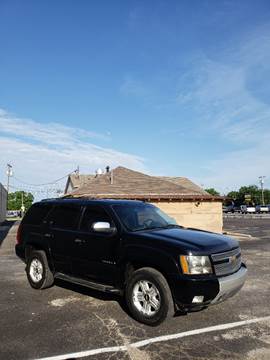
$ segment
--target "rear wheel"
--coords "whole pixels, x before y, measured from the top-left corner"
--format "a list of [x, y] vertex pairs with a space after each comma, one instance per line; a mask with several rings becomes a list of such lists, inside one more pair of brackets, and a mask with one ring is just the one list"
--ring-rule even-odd
[[49, 267], [45, 251], [39, 250], [35, 250], [31, 252], [31, 253], [27, 261], [26, 271], [28, 280], [31, 286], [36, 289], [44, 289], [49, 287], [53, 284], [54, 278], [52, 273]]
[[163, 275], [158, 271], [152, 268], [141, 268], [133, 273], [129, 279], [126, 289], [126, 301], [129, 309], [134, 318], [140, 322], [153, 326], [157, 326], [165, 320], [167, 316], [173, 316], [174, 312], [174, 305], [171, 293], [171, 291], [167, 282]]

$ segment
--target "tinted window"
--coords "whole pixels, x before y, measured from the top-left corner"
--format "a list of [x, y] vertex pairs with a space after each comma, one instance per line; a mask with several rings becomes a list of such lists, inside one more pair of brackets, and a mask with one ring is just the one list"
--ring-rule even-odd
[[56, 228], [75, 230], [77, 229], [80, 215], [80, 210], [82, 209], [78, 206], [72, 206], [64, 205], [62, 206], [56, 206], [52, 211], [49, 217], [49, 221], [52, 221], [52, 226]]
[[84, 213], [84, 214], [81, 225], [81, 230], [86, 231], [92, 231], [92, 225], [96, 222], [109, 222], [112, 228], [114, 226], [113, 222], [110, 217], [103, 208], [94, 206], [96, 207], [87, 207]]
[[23, 221], [24, 224], [36, 225], [40, 225], [45, 218], [51, 209], [53, 207], [48, 205], [43, 204], [45, 205], [37, 204], [39, 205], [34, 205], [29, 209], [24, 218]]
[[146, 204], [141, 204], [127, 205], [121, 204], [119, 205], [114, 205], [113, 208], [126, 228], [132, 231], [136, 231], [146, 229], [164, 228], [174, 226], [178, 226], [175, 220], [163, 212], [158, 208], [152, 205]]

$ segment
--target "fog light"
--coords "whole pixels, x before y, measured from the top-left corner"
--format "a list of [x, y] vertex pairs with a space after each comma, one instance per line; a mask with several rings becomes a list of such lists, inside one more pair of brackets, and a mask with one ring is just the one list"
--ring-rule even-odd
[[192, 303], [202, 303], [204, 299], [204, 296], [197, 296], [193, 297]]

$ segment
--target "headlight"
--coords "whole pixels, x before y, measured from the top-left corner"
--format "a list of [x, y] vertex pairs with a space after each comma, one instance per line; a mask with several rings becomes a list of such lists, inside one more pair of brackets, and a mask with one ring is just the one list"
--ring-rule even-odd
[[182, 255], [184, 256], [180, 256], [180, 262], [182, 270], [184, 274], [208, 274], [212, 273], [212, 268], [210, 260], [208, 256], [204, 256]]

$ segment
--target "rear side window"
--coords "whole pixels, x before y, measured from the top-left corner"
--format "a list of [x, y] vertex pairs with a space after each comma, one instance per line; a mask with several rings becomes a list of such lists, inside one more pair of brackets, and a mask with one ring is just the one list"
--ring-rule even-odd
[[80, 229], [83, 231], [90, 232], [92, 231], [92, 225], [96, 222], [109, 222], [112, 228], [113, 227], [114, 227], [113, 221], [104, 209], [96, 206], [92, 207], [88, 206], [86, 209], [82, 220]]
[[52, 223], [52, 227], [70, 230], [76, 230], [78, 226], [80, 215], [81, 208], [78, 206], [61, 205], [59, 206], [55, 206], [55, 207], [50, 214], [49, 219]]
[[46, 217], [50, 210], [51, 210], [52, 206], [46, 205], [36, 204], [38, 205], [34, 205], [29, 209], [24, 218], [23, 221], [24, 224], [33, 225], [40, 225]]

